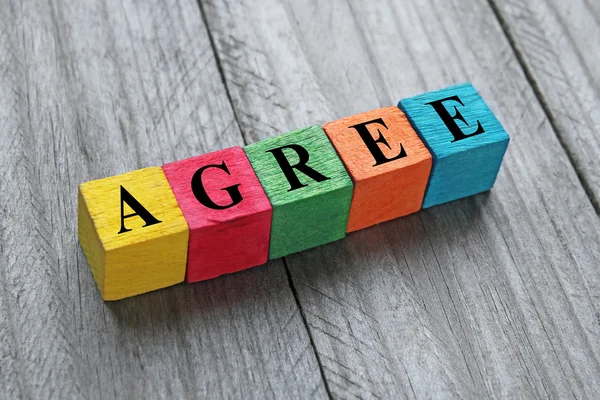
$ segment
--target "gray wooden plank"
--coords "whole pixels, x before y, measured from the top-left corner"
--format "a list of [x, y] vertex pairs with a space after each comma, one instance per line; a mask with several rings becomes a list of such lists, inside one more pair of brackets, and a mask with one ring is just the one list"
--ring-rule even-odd
[[312, 347], [281, 261], [213, 281], [170, 288], [118, 302], [103, 303], [77, 242], [76, 197], [78, 183], [244, 143], [223, 86], [197, 3], [192, 0], [148, 1], [44, 1], [4, 2], [0, 8], [0, 151], [0, 252], [0, 398], [225, 398], [322, 397], [327, 395]]
[[532, 80], [537, 88], [561, 139], [597, 209], [600, 209], [600, 126], [600, 3], [586, 0], [563, 1], [557, 0], [537, 0], [524, 2], [508, 0], [494, 0], [493, 3], [526, 67]]
[[202, 0], [243, 134], [251, 142], [296, 128], [396, 103], [398, 99], [462, 81], [473, 81], [513, 137], [494, 190], [349, 235], [345, 240], [285, 258], [331, 394], [337, 398], [548, 398], [593, 398], [600, 390], [600, 322], [600, 222], [488, 3], [472, 0], [456, 1], [426, 0], [372, 3], [366, 0], [289, 2], [272, 0], [262, 2]]

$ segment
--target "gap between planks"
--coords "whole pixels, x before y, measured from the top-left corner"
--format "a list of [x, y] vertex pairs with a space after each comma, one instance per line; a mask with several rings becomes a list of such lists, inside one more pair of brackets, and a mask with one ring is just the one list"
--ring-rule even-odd
[[[203, 21], [218, 70], [220, 76], [237, 125], [242, 135], [242, 139], [245, 145], [249, 144], [244, 131], [240, 123], [235, 105], [234, 105], [226, 77], [225, 76], [220, 57], [215, 44], [214, 39], [207, 20], [205, 10], [201, 0], [197, 0], [196, 4], [198, 5], [201, 17]], [[318, 364], [320, 373], [328, 398], [332, 399], [329, 383], [325, 375], [322, 362], [316, 348], [312, 334], [306, 318], [304, 310], [298, 297], [298, 294], [291, 275], [286, 258], [284, 256], [282, 260], [285, 270], [289, 286], [292, 292], [296, 304], [300, 312], [301, 318], [309, 338], [309, 342]]]
[[539, 85], [525, 59], [522, 52], [518, 48], [516, 40], [510, 32], [509, 25], [494, 0], [488, 0], [491, 10], [498, 21], [503, 32], [508, 41], [513, 52], [521, 68], [528, 83], [531, 87], [552, 129], [575, 172], [577, 177], [596, 213], [600, 218], [600, 199], [596, 198], [592, 189], [575, 162], [575, 158], [572, 152], [560, 134], [560, 130], [553, 113], [552, 113]]
[[[510, 46], [512, 51], [516, 58], [528, 84], [531, 88], [543, 111], [562, 149], [566, 155], [575, 172], [580, 184], [598, 216], [600, 216], [600, 199], [595, 198], [593, 191], [574, 161], [574, 156], [560, 134], [560, 130], [544, 96], [531, 70], [525, 61], [522, 53], [519, 49], [506, 21], [494, 0], [487, 0], [490, 8]], [[234, 105], [227, 79], [222, 66], [221, 58], [217, 49], [211, 29], [207, 19], [205, 9], [202, 0], [196, 0], [207, 33], [220, 76], [233, 112], [234, 117], [241, 133], [244, 144], [248, 145], [247, 135], [240, 122], [237, 109]], [[323, 365], [315, 345], [312, 333], [307, 321], [306, 316], [298, 295], [286, 258], [281, 259], [284, 265], [289, 285], [300, 313], [312, 347], [328, 397], [332, 398], [328, 380], [325, 375]]]

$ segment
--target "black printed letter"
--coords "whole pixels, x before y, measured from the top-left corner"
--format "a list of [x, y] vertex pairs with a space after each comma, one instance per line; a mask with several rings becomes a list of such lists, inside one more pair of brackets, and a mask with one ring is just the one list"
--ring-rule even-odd
[[[146, 224], [142, 226], [144, 227], [152, 225], [163, 222], [157, 219], [136, 200], [123, 186], [120, 186], [121, 206], [121, 228], [118, 234], [126, 232], [131, 231], [131, 229], [125, 229], [125, 218], [129, 218], [134, 216], [138, 216], [142, 218]], [[128, 204], [135, 213], [124, 215], [124, 203]]]
[[386, 158], [378, 144], [380, 143], [391, 149], [385, 138], [377, 127], [378, 137], [374, 139], [367, 127], [368, 124], [379, 124], [388, 129], [384, 121], [380, 118], [348, 127], [353, 128], [358, 132], [368, 149], [375, 159], [375, 164], [372, 166], [376, 166], [408, 156], [401, 143], [400, 146], [400, 153], [392, 158]]
[[193, 176], [191, 182], [192, 191], [199, 202], [205, 206], [212, 209], [221, 210], [232, 207], [240, 203], [243, 199], [239, 189], [240, 184], [238, 184], [223, 188], [229, 195], [231, 199], [231, 203], [223, 206], [217, 204], [212, 201], [207, 194], [202, 182], [202, 175], [205, 170], [209, 168], [216, 168], [225, 172], [230, 175], [229, 171], [224, 161], [220, 164], [217, 164], [204, 166], [198, 169]]
[[462, 115], [458, 110], [456, 106], [454, 106], [455, 113], [453, 117], [443, 104], [446, 101], [453, 101], [458, 102], [462, 107], [464, 105], [457, 95], [443, 99], [434, 101], [427, 104], [432, 106], [438, 114], [455, 139], [451, 143], [470, 137], [483, 133], [484, 133], [484, 129], [479, 121], [477, 119], [477, 128], [473, 133], [467, 134], [464, 133], [457, 124], [455, 120], [459, 120], [468, 126], [468, 124]]
[[[303, 147], [296, 144], [292, 144], [266, 151], [272, 153], [289, 183], [291, 187], [288, 192], [308, 185], [306, 185], [301, 183], [293, 170], [294, 168], [316, 181], [321, 182], [330, 179], [321, 174], [307, 165], [309, 158], [309, 152]], [[299, 157], [299, 162], [291, 166], [283, 151], [284, 148], [289, 148], [297, 153]]]

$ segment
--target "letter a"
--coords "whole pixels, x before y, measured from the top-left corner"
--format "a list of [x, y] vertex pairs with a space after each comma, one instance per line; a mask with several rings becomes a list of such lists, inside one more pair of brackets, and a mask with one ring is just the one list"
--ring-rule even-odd
[[[136, 200], [123, 186], [120, 186], [120, 190], [121, 218], [121, 228], [118, 234], [126, 232], [131, 231], [131, 229], [126, 229], [125, 224], [125, 218], [129, 218], [134, 216], [138, 216], [143, 219], [146, 224], [142, 226], [144, 227], [152, 225], [163, 222], [157, 219]], [[124, 202], [135, 212], [130, 214], [124, 215]]]

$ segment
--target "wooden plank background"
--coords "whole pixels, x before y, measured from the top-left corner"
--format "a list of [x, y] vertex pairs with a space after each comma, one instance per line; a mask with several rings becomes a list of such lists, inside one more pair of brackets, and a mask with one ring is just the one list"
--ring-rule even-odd
[[[367, 0], [254, 1], [246, 0], [62, 0], [0, 1], [0, 369], [0, 398], [596, 398], [600, 392], [600, 187], [598, 130], [600, 126], [600, 7], [592, 1], [427, 0], [371, 2]], [[464, 81], [473, 81], [513, 138], [494, 190], [348, 235], [346, 239], [236, 274], [192, 285], [181, 285], [118, 302], [103, 304], [76, 239], [76, 187], [82, 182], [267, 138], [285, 131], [396, 103], [398, 99]]]

